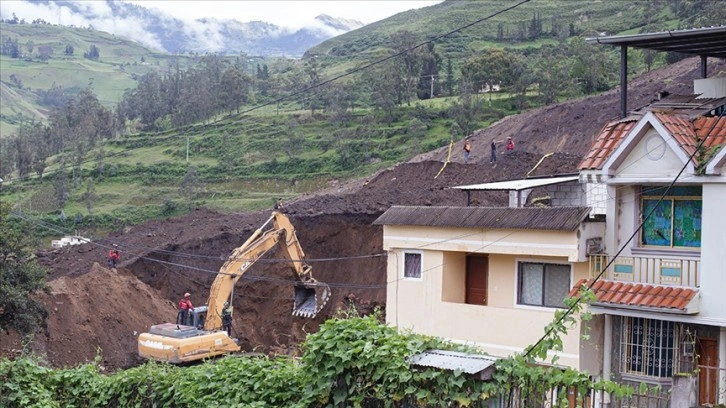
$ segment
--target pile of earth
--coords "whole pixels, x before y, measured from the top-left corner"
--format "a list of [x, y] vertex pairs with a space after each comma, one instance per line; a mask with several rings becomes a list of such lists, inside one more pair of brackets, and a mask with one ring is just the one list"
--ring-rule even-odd
[[[391, 205], [466, 206], [466, 193], [449, 187], [536, 176], [575, 173], [579, 162], [606, 121], [619, 117], [619, 94], [615, 91], [602, 95], [545, 107], [507, 118], [471, 136], [473, 151], [471, 163], [463, 164], [460, 141], [453, 146], [452, 161], [447, 163], [448, 149], [440, 149], [358, 181], [332, 184], [326, 189], [285, 204], [315, 278], [331, 286], [331, 300], [313, 320], [292, 316], [294, 275], [273, 250], [246, 273], [235, 288], [233, 333], [246, 351], [296, 354], [307, 333], [315, 332], [323, 321], [352, 307], [365, 314], [379, 307], [385, 311], [386, 291], [386, 259], [382, 246], [382, 227], [372, 223]], [[137, 354], [137, 335], [155, 324], [176, 320], [176, 301], [186, 292], [191, 292], [194, 305], [204, 304], [213, 278], [230, 253], [271, 216], [269, 211], [223, 214], [201, 208], [185, 216], [143, 223], [96, 242], [37, 253], [41, 263], [49, 269], [49, 293], [38, 295], [49, 311], [47, 330], [37, 333], [29, 348], [57, 367], [78, 365], [100, 355], [102, 367], [111, 370], [133, 366], [141, 362]], [[689, 94], [699, 69], [698, 59], [690, 59], [650, 73], [632, 82], [629, 95], [632, 106], [646, 105], [658, 91]], [[502, 139], [513, 134], [518, 143], [515, 152], [500, 152], [496, 166], [489, 164], [488, 145], [492, 138]], [[474, 206], [507, 206], [507, 192], [477, 193], [471, 196]], [[22, 352], [23, 346], [15, 333], [0, 333], [0, 354], [11, 356]], [[112, 242], [119, 244], [123, 259], [115, 271], [105, 268], [105, 255]], [[711, 72], [724, 72], [724, 63], [710, 65]]]

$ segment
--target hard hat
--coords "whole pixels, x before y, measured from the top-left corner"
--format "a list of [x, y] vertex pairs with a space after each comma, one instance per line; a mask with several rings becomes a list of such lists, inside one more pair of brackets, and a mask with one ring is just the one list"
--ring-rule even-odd
[[184, 297], [190, 297], [190, 292], [189, 294], [188, 292], [184, 294]]
[[229, 306], [229, 302], [225, 302], [224, 305], [225, 308]]
[[113, 247], [118, 247], [118, 244], [115, 244], [114, 242]]

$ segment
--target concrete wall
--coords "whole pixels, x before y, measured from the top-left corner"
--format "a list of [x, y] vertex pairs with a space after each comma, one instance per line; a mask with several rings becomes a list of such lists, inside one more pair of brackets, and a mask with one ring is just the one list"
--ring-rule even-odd
[[[551, 308], [517, 305], [517, 262], [543, 262], [568, 264], [572, 266], [571, 284], [588, 275], [588, 262], [569, 263], [566, 257], [560, 256], [502, 254], [489, 253], [488, 306], [465, 304], [465, 272], [467, 251], [443, 251], [433, 246], [410, 248], [401, 248], [391, 244], [386, 235], [397, 228], [386, 226], [384, 230], [384, 246], [389, 252], [388, 260], [387, 323], [396, 326], [400, 329], [477, 345], [490, 354], [496, 356], [506, 356], [522, 350], [527, 346], [536, 342], [544, 333], [544, 329], [553, 319], [556, 308]], [[578, 323], [564, 339], [564, 349], [557, 364], [579, 367], [579, 340], [580, 328]], [[422, 275], [420, 279], [403, 278], [403, 254], [407, 251], [422, 251]], [[485, 254], [489, 247], [481, 247], [478, 252]], [[459, 231], [458, 236], [464, 235]]]
[[726, 178], [724, 184], [703, 184], [702, 226], [701, 271], [701, 309], [700, 316], [710, 317], [717, 320], [721, 326], [726, 326], [726, 298], [724, 294], [726, 287]]

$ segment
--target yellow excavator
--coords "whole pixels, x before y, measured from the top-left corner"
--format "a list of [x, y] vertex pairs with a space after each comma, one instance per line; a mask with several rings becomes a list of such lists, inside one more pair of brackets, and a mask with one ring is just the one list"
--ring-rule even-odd
[[[304, 262], [305, 256], [296, 236], [295, 230], [287, 216], [278, 211], [273, 211], [271, 217], [246, 240], [244, 244], [235, 249], [221, 268], [212, 284], [209, 297], [206, 306], [195, 307], [187, 324], [165, 323], [152, 326], [148, 333], [141, 333], [138, 339], [138, 353], [143, 358], [179, 364], [241, 350], [237, 340], [230, 337], [222, 328], [222, 312], [225, 302], [231, 303], [234, 286], [250, 267], [266, 253], [279, 243], [288, 264], [295, 273], [295, 295], [292, 315], [310, 318], [315, 317], [330, 299], [330, 289], [328, 285], [318, 281], [312, 277], [312, 268]], [[271, 222], [272, 228], [264, 231]]]

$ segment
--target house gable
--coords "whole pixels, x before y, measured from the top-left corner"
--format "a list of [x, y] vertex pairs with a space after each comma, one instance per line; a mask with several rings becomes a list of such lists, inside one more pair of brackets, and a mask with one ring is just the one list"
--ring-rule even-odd
[[687, 173], [691, 174], [695, 173], [695, 168], [688, 155], [677, 141], [669, 130], [653, 112], [648, 112], [633, 128], [606, 161], [603, 167], [603, 173], [611, 177], [638, 178], [656, 178], [672, 179], [679, 173], [684, 164], [688, 162]]
[[706, 175], [726, 175], [726, 148], [722, 147], [718, 152], [712, 159], [707, 166], [706, 171]]

